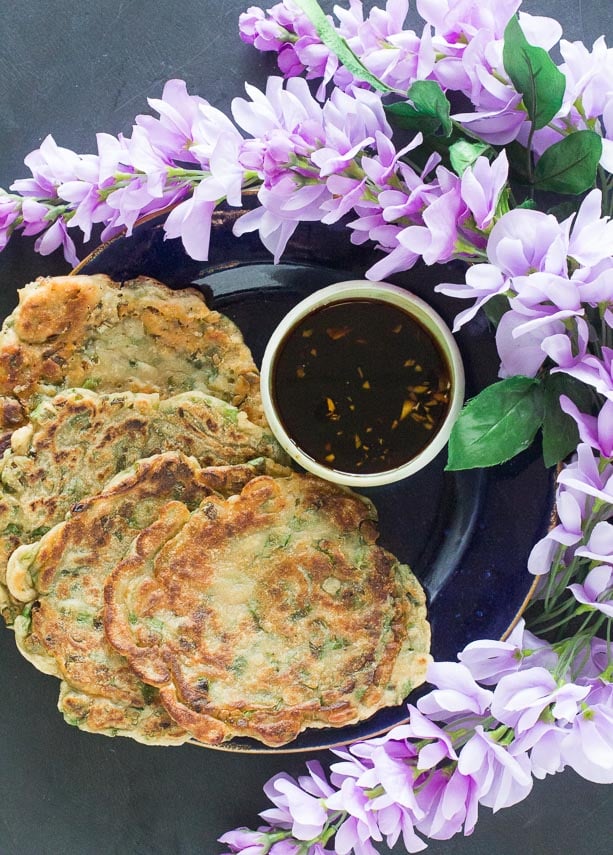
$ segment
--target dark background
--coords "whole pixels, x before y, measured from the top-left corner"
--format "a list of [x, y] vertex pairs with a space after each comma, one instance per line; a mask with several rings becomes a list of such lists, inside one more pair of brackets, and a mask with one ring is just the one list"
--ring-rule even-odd
[[[56, 711], [57, 681], [39, 673], [19, 656], [8, 633], [0, 631], [0, 855], [216, 855], [224, 849], [214, 841], [225, 831], [239, 825], [257, 826], [257, 811], [269, 806], [261, 785], [277, 771], [302, 774], [307, 756], [245, 756], [190, 747], [156, 748], [85, 734], [66, 726]], [[275, 60], [244, 45], [238, 38], [237, 17], [250, 4], [245, 0], [185, 0], [177, 6], [161, 0], [98, 0], [90, 5], [79, 0], [24, 0], [20, 3], [2, 3], [0, 30], [0, 187], [26, 175], [22, 160], [50, 132], [58, 143], [81, 153], [95, 152], [95, 132], [130, 133], [134, 116], [147, 110], [146, 97], [160, 97], [164, 81], [175, 76], [187, 80], [189, 90], [225, 110], [234, 96], [242, 94], [245, 79], [261, 87]], [[436, 855], [559, 855], [610, 855], [613, 828], [611, 789], [584, 782], [570, 771], [536, 784], [528, 800], [495, 816], [485, 808], [473, 836], [431, 843], [428, 851]], [[527, 11], [555, 16], [563, 23], [566, 38], [591, 44], [602, 32], [612, 38], [610, 3], [602, 0], [531, 0], [522, 7]], [[17, 239], [0, 255], [0, 289], [14, 290], [38, 274], [64, 273], [69, 269], [59, 253], [44, 259], [33, 253], [33, 240]], [[318, 755], [325, 764], [333, 758], [327, 753]], [[412, 9], [410, 22], [414, 27], [418, 20]]]

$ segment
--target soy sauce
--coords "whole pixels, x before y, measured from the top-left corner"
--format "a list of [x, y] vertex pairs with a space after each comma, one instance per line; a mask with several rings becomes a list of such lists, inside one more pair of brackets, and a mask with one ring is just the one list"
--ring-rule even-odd
[[449, 409], [451, 394], [449, 365], [437, 342], [414, 317], [390, 303], [368, 299], [347, 299], [319, 308], [303, 319], [287, 334], [279, 349], [273, 371], [273, 394], [281, 421], [298, 446], [313, 459], [329, 468], [350, 473], [375, 473], [398, 467], [410, 460], [426, 447], [438, 431]]

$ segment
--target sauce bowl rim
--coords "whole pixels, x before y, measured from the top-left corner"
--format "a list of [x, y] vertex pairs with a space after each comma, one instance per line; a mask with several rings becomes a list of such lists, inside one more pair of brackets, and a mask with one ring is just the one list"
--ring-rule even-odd
[[[356, 279], [344, 281], [319, 289], [296, 304], [282, 319], [272, 333], [263, 356], [260, 375], [260, 384], [264, 413], [270, 427], [278, 442], [293, 460], [310, 473], [337, 484], [352, 487], [369, 487], [390, 484], [413, 475], [433, 460], [445, 446], [464, 402], [465, 380], [462, 358], [453, 334], [443, 319], [428, 303], [404, 288], [386, 282]], [[354, 298], [375, 300], [395, 305], [416, 319], [432, 336], [441, 348], [449, 365], [452, 391], [450, 406], [441, 426], [430, 442], [416, 455], [401, 465], [374, 473], [348, 472], [327, 467], [304, 452], [288, 432], [280, 419], [274, 399], [273, 384], [276, 355], [289, 332], [309, 314], [326, 306]]]

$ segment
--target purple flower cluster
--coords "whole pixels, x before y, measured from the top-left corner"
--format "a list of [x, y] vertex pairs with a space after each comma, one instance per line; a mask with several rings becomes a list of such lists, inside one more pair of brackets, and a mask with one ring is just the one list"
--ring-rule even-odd
[[218, 200], [226, 197], [231, 204], [240, 204], [244, 174], [236, 159], [240, 135], [226, 116], [199, 97], [188, 94], [184, 82], [172, 79], [165, 85], [162, 99], [150, 99], [150, 106], [159, 113], [158, 118], [148, 115], [138, 116], [130, 138], [97, 134], [98, 153], [94, 155], [80, 155], [61, 147], [49, 135], [38, 149], [24, 159], [32, 177], [15, 181], [8, 192], [0, 194], [0, 246], [4, 246], [13, 232], [18, 229], [26, 235], [40, 235], [34, 248], [45, 256], [62, 245], [67, 262], [77, 263], [75, 245], [68, 229], [79, 228], [87, 242], [96, 223], [104, 225], [101, 237], [105, 239], [123, 230], [130, 232], [139, 217], [175, 205], [164, 226], [168, 237], [182, 237], [187, 251], [195, 258], [207, 258], [211, 213]]
[[247, 85], [251, 101], [235, 99], [231, 108], [236, 122], [253, 137], [244, 141], [238, 158], [241, 165], [255, 174], [260, 184], [258, 195], [260, 207], [242, 216], [234, 227], [237, 235], [257, 229], [264, 244], [278, 260], [298, 223], [311, 220], [332, 221], [364, 193], [365, 177], [360, 165], [362, 154], [368, 147], [385, 149], [390, 145], [391, 129], [385, 117], [380, 96], [362, 89], [350, 95], [336, 89], [322, 107], [311, 95], [303, 78], [290, 79], [284, 88], [282, 78], [269, 78], [265, 93]]
[[262, 240], [278, 260], [298, 223], [312, 219], [330, 224], [347, 215], [358, 215], [348, 223], [355, 244], [372, 239], [388, 254], [366, 274], [377, 279], [412, 266], [421, 256], [428, 265], [454, 258], [481, 258], [485, 244], [482, 232], [490, 227], [506, 185], [508, 166], [504, 152], [492, 164], [482, 156], [460, 176], [440, 165], [436, 155], [419, 171], [406, 161], [411, 151], [423, 141], [420, 133], [399, 151], [395, 147], [379, 94], [359, 88], [348, 94], [337, 88], [322, 106], [311, 95], [303, 78], [290, 79], [284, 88], [280, 78], [270, 78], [265, 94], [248, 85], [251, 101], [235, 99], [232, 110], [237, 124], [253, 136], [243, 142], [238, 158], [242, 166], [258, 176], [260, 207], [240, 218], [234, 231], [238, 235], [257, 228]]
[[460, 663], [432, 663], [427, 677], [435, 688], [408, 709], [410, 719], [384, 735], [334, 751], [339, 760], [331, 765], [329, 782], [318, 762], [307, 764], [309, 774], [295, 780], [283, 773], [270, 780], [265, 790], [275, 807], [260, 814], [268, 824], [253, 832], [242, 828], [220, 838], [230, 846], [230, 853], [326, 853], [325, 846], [334, 834], [334, 852], [340, 855], [376, 855], [375, 843], [384, 841], [391, 848], [401, 837], [407, 852], [418, 852], [427, 847], [423, 837], [445, 840], [460, 832], [470, 835], [476, 824], [480, 805], [496, 810], [513, 805], [530, 794], [534, 777], [542, 778], [569, 766], [590, 780], [613, 783], [613, 687], [603, 679], [602, 667], [607, 658], [602, 642], [594, 642], [589, 657], [589, 675], [579, 683], [565, 682], [551, 674], [560, 660], [556, 651], [529, 632], [521, 620], [505, 642], [474, 641], [460, 655]]
[[356, 217], [349, 224], [354, 242], [374, 240], [388, 255], [367, 274], [377, 278], [411, 266], [420, 256], [429, 264], [454, 258], [481, 259], [485, 246], [484, 232], [489, 229], [506, 188], [507, 164], [504, 152], [491, 164], [481, 156], [460, 177], [441, 165], [435, 155], [419, 171], [406, 161], [411, 151], [422, 143], [421, 134], [397, 151], [379, 94], [361, 88], [348, 93], [337, 88], [323, 105], [313, 98], [303, 78], [290, 79], [284, 87], [282, 78], [271, 77], [264, 93], [247, 84], [248, 99], [236, 98], [231, 106], [236, 125], [198, 96], [189, 95], [182, 80], [167, 82], [161, 99], [150, 99], [150, 105], [160, 116], [138, 116], [130, 139], [98, 135], [98, 155], [79, 155], [58, 147], [50, 137], [25, 160], [34, 177], [13, 182], [12, 193], [0, 197], [3, 241], [18, 227], [26, 234], [41, 234], [36, 249], [46, 254], [62, 244], [68, 261], [76, 263], [74, 245], [68, 230], [78, 226], [88, 240], [93, 224], [104, 223], [103, 240], [124, 228], [129, 233], [140, 216], [174, 205], [164, 224], [167, 238], [181, 237], [187, 252], [196, 259], [207, 258], [212, 212], [220, 200], [239, 207], [244, 187], [257, 187], [259, 207], [237, 219], [236, 236], [258, 229], [261, 240], [278, 261], [298, 224], [310, 220], [332, 223], [347, 215]]
[[553, 215], [534, 210], [514, 209], [501, 216], [490, 231], [486, 245], [487, 263], [475, 264], [467, 270], [465, 284], [441, 284], [437, 289], [454, 297], [475, 299], [471, 307], [458, 315], [455, 324], [456, 331], [493, 297], [503, 294], [509, 298], [509, 310], [503, 316], [497, 328], [496, 341], [501, 360], [501, 376], [523, 375], [534, 377], [548, 357], [556, 364], [555, 371], [562, 371], [592, 385], [604, 395], [611, 389], [610, 356], [607, 349], [603, 352], [604, 359], [598, 359], [586, 351], [589, 334], [586, 319], [595, 310], [602, 310], [602, 323], [608, 328], [613, 328], [613, 315], [608, 305], [613, 298], [613, 220], [601, 216], [602, 193], [597, 188], [588, 194], [577, 213], [560, 223]]
[[[576, 130], [589, 128], [600, 133], [603, 143], [601, 166], [613, 172], [613, 92], [609, 84], [613, 70], [613, 53], [601, 36], [590, 50], [582, 43], [562, 40], [562, 29], [555, 19], [519, 12], [520, 25], [531, 44], [549, 51], [557, 44], [564, 60], [560, 67], [567, 81], [562, 107], [551, 124], [531, 135], [524, 104], [505, 71], [503, 61], [503, 37], [506, 24], [521, 6], [521, 0], [470, 0], [460, 3], [449, 0], [420, 0], [416, 6], [425, 23], [421, 33], [404, 28], [409, 0], [388, 0], [384, 9], [373, 7], [366, 18], [361, 0], [351, 0], [348, 10], [336, 6], [337, 30], [368, 70], [391, 88], [404, 93], [415, 80], [436, 80], [445, 91], [462, 93], [471, 103], [471, 111], [454, 114], [454, 120], [472, 134], [499, 146], [517, 139], [530, 144], [537, 155], [566, 136], [570, 128]], [[335, 54], [321, 42], [310, 20], [293, 0], [286, 0], [265, 11], [253, 6], [238, 19], [242, 39], [260, 50], [277, 52], [280, 71], [288, 77], [300, 74], [322, 81], [317, 94], [323, 100], [328, 82], [348, 91], [365, 85], [340, 64]]]
[[[521, 0], [488, 0], [457, 3], [452, 0], [419, 0], [417, 8], [425, 23], [421, 33], [404, 28], [409, 0], [388, 0], [384, 9], [375, 6], [365, 18], [361, 0], [351, 0], [348, 10], [336, 6], [337, 30], [368, 69], [391, 88], [404, 93], [415, 80], [436, 79], [445, 91], [460, 92], [470, 100], [473, 110], [454, 115], [455, 120], [472, 133], [494, 144], [503, 145], [515, 139], [526, 142], [529, 132], [526, 112], [504, 69], [502, 55], [504, 27], [521, 5]], [[537, 153], [564, 136], [569, 126], [579, 129], [597, 125], [604, 139], [602, 163], [609, 171], [613, 166], [613, 96], [609, 85], [613, 64], [613, 54], [600, 37], [590, 51], [580, 42], [561, 41], [562, 29], [556, 20], [520, 12], [520, 23], [530, 43], [548, 51], [559, 43], [564, 62], [561, 67], [567, 79], [564, 103], [552, 126], [537, 132], [533, 141]], [[333, 81], [336, 86], [346, 90], [365, 85], [339, 64], [337, 57], [322, 43], [308, 18], [293, 0], [286, 0], [265, 11], [258, 7], [251, 7], [239, 19], [241, 38], [261, 50], [277, 52], [279, 68], [286, 77], [305, 73], [307, 78], [321, 79], [318, 96], [324, 98], [326, 84]]]

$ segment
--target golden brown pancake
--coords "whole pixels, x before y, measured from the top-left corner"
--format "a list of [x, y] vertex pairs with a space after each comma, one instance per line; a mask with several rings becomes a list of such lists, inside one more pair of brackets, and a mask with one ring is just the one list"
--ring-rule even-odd
[[131, 705], [114, 702], [107, 698], [88, 694], [76, 690], [62, 680], [59, 698], [58, 707], [67, 723], [87, 732], [108, 736], [126, 736], [144, 744], [165, 745], [176, 745], [184, 743], [192, 737], [171, 719], [164, 707], [159, 702], [157, 690], [143, 684], [145, 704]]
[[270, 432], [248, 420], [246, 414], [226, 402], [199, 391], [186, 392], [161, 400], [159, 395], [128, 392], [101, 394], [82, 389], [63, 392], [52, 398], [43, 398], [30, 415], [29, 423], [13, 432], [9, 448], [0, 459], [0, 608], [8, 624], [14, 616], [15, 606], [5, 592], [6, 564], [11, 553], [19, 544], [35, 541], [56, 523], [62, 521], [72, 505], [84, 497], [98, 493], [111, 478], [140, 458], [175, 449], [195, 457], [202, 466], [241, 463], [260, 456], [283, 460], [284, 456]]
[[208, 496], [192, 514], [184, 504], [172, 503], [162, 509], [156, 521], [138, 535], [129, 554], [110, 575], [105, 587], [105, 625], [108, 639], [144, 682], [159, 688], [160, 698], [173, 719], [203, 742], [216, 745], [237, 735], [252, 737], [274, 747], [289, 742], [305, 728], [347, 725], [365, 718], [384, 706], [399, 704], [425, 677], [430, 642], [423, 591], [409, 569], [376, 544], [375, 511], [370, 501], [318, 479], [293, 473], [279, 478], [264, 476], [249, 481], [237, 497]]
[[4, 321], [0, 335], [0, 428], [7, 432], [23, 423], [41, 394], [52, 395], [65, 388], [84, 387], [100, 392], [118, 391], [157, 392], [166, 397], [185, 391], [200, 390], [221, 398], [245, 411], [253, 422], [263, 423], [257, 368], [237, 326], [226, 317], [208, 308], [200, 293], [193, 289], [173, 290], [154, 280], [142, 277], [120, 285], [104, 275], [39, 278], [19, 291], [19, 307]]
[[[20, 650], [39, 670], [60, 677], [79, 693], [103, 700], [105, 709], [125, 709], [126, 717], [122, 726], [112, 725], [122, 732], [130, 730], [134, 709], [143, 711], [142, 720], [161, 713], [148, 708], [158, 704], [156, 697], [133, 672], [127, 661], [110, 646], [105, 637], [103, 619], [103, 587], [108, 574], [127, 552], [135, 536], [150, 525], [166, 507], [195, 508], [202, 499], [211, 495], [228, 495], [240, 490], [249, 479], [266, 467], [265, 463], [223, 467], [201, 468], [195, 460], [177, 452], [168, 452], [136, 462], [131, 470], [116, 477], [102, 492], [75, 505], [70, 518], [54, 527], [37, 543], [20, 546], [9, 559], [7, 582], [12, 597], [28, 605], [14, 623], [17, 644]], [[92, 730], [95, 715], [83, 719]]]

